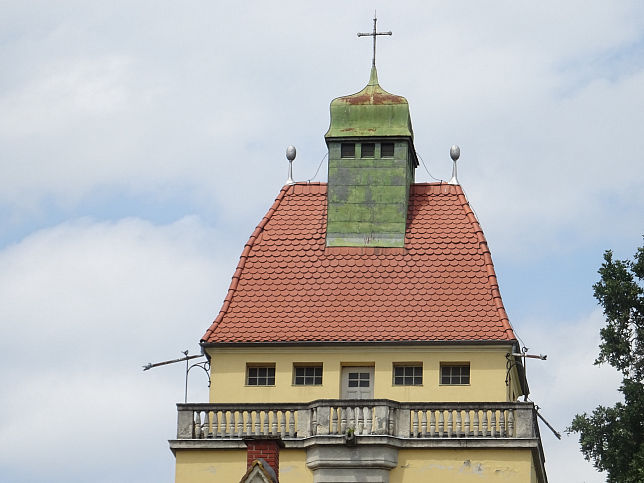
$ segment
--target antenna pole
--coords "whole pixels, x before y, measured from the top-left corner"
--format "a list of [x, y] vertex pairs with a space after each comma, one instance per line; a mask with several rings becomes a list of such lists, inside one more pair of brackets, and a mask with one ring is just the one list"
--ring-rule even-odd
[[190, 370], [195, 367], [198, 367], [204, 371], [208, 379], [208, 388], [211, 384], [211, 380], [209, 372], [210, 364], [209, 360], [195, 363], [190, 366], [189, 361], [193, 359], [204, 357], [204, 354], [198, 355], [188, 355], [189, 350], [183, 351], [184, 357], [177, 359], [170, 360], [157, 363], [149, 363], [143, 366], [143, 371], [146, 371], [152, 368], [184, 361], [186, 362], [184, 396], [184, 402], [187, 403], [188, 385], [188, 378]]
[[189, 360], [191, 359], [203, 357], [203, 355], [192, 355], [188, 356], [186, 351], [182, 353], [186, 354], [186, 356], [178, 359], [170, 360], [157, 363], [149, 363], [143, 366], [143, 371], [146, 371], [153, 368], [161, 366], [179, 362], [183, 361], [187, 359]]
[[537, 406], [536, 409], [536, 414], [546, 425], [553, 433], [557, 438], [559, 440], [561, 440], [561, 434], [555, 430], [553, 426], [551, 426], [548, 422], [539, 412], [539, 408]]
[[188, 351], [187, 349], [184, 353], [186, 357], [186, 363], [185, 382], [184, 399], [184, 403], [187, 403], [188, 383], [189, 362], [188, 355]]

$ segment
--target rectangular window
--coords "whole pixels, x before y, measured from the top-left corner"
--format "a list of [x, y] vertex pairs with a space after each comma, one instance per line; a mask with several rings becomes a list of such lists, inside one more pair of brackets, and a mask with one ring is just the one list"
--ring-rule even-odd
[[369, 387], [370, 385], [369, 381], [370, 381], [370, 372], [348, 372], [348, 387]]
[[382, 143], [381, 146], [381, 157], [393, 157], [394, 155], [394, 143]]
[[355, 143], [341, 143], [341, 157], [344, 158], [354, 158], [355, 156]]
[[422, 377], [423, 369], [422, 364], [394, 365], [394, 385], [422, 385]]
[[275, 366], [253, 366], [249, 365], [247, 368], [247, 385], [252, 386], [275, 386]]
[[322, 385], [322, 366], [321, 365], [317, 366], [294, 366], [294, 385]]
[[443, 385], [466, 385], [470, 384], [470, 366], [468, 362], [463, 364], [441, 364], [441, 379], [440, 383]]
[[373, 158], [375, 155], [375, 143], [362, 143], [361, 148], [361, 157], [364, 158]]

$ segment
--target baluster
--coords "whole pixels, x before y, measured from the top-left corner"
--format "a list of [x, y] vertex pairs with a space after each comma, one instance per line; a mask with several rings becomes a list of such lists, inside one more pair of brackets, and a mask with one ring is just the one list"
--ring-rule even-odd
[[263, 420], [262, 431], [262, 435], [268, 435], [269, 433], [269, 411], [262, 411]]
[[290, 409], [289, 414], [289, 429], [288, 433], [291, 438], [295, 437], [295, 415], [294, 417], [295, 411]]
[[434, 437], [436, 433], [436, 425], [435, 412], [434, 410], [430, 410], [430, 437]]
[[456, 410], [456, 436], [459, 437], [463, 436], [464, 432], [462, 424], [462, 415], [460, 410]]
[[337, 420], [338, 416], [339, 408], [330, 407], [331, 430], [331, 434], [338, 434], [337, 432], [338, 426], [338, 422]]
[[311, 411], [311, 422], [312, 426], [310, 429], [310, 434], [312, 435], [316, 435], [317, 433], [317, 410], [318, 409], [314, 408]]
[[395, 419], [397, 414], [396, 409], [390, 408], [389, 407], [388, 416], [388, 434], [393, 436], [395, 431]]
[[418, 437], [418, 411], [416, 410], [411, 410], [412, 430], [412, 434], [414, 438]]
[[483, 409], [482, 414], [482, 436], [487, 438], [488, 434], [488, 422], [487, 415], [488, 411]]
[[277, 411], [273, 410], [272, 413], [271, 435], [277, 435], [278, 429]]
[[238, 438], [242, 438], [243, 434], [244, 418], [244, 411], [238, 411], [237, 413], [238, 417], [237, 422], [237, 436]]
[[230, 431], [230, 412], [228, 411], [223, 411], [222, 417], [223, 427], [223, 431], [224, 437], [228, 438], [229, 437], [231, 436], [232, 431]]
[[508, 429], [507, 436], [509, 437], [513, 437], [515, 436], [514, 429], [514, 411], [512, 410], [508, 410]]
[[234, 410], [232, 410], [230, 414], [231, 415], [230, 420], [230, 437], [233, 438], [236, 436], [237, 432], [236, 427], [237, 429], [238, 422], [237, 424], [238, 418], [238, 411]]
[[472, 434], [471, 422], [470, 417], [470, 410], [466, 410], [465, 413], [465, 436], [469, 438]]
[[500, 410], [499, 413], [499, 421], [500, 433], [500, 437], [505, 437], [506, 435], [505, 420], [504, 410]]
[[219, 437], [218, 411], [214, 409], [212, 417], [212, 429], [213, 437]]
[[286, 425], [287, 427], [286, 418], [286, 411], [284, 410], [279, 412], [279, 428], [280, 436], [283, 440], [284, 439], [286, 435]]
[[359, 435], [362, 434], [364, 427], [363, 419], [362, 408], [358, 406], [358, 407], [355, 408], [356, 420], [356, 428], [355, 432]]
[[491, 413], [491, 418], [490, 422], [491, 430], [491, 434], [492, 438], [497, 436], [496, 425], [496, 410], [492, 410]]
[[201, 411], [196, 411], [195, 414], [195, 438], [197, 439], [201, 439], [202, 435], [201, 434], [202, 429], [201, 424]]
[[249, 436], [247, 435], [251, 435], [252, 417], [252, 411], [244, 411], [245, 422], [244, 427], [244, 435]]
[[353, 407], [348, 407], [346, 408], [347, 412], [347, 428], [352, 428], [355, 432], [357, 426], [354, 412]]
[[339, 408], [340, 414], [340, 430], [341, 434], [345, 434], [346, 433], [347, 425], [347, 408], [345, 407], [341, 407]]
[[203, 436], [205, 438], [211, 438], [212, 434], [210, 430], [209, 415], [210, 411], [206, 411], [204, 412], [204, 416], [203, 429], [204, 427]]
[[253, 436], [257, 436], [260, 435], [260, 412], [258, 409], [257, 411], [253, 411], [254, 417], [254, 430], [252, 434]]
[[372, 408], [370, 407], [365, 407], [363, 411], [363, 413], [365, 417], [365, 424], [364, 433], [362, 434], [366, 434], [368, 435], [372, 434]]
[[479, 410], [474, 410], [474, 437], [479, 437]]
[[448, 423], [447, 435], [448, 437], [452, 437], [453, 427], [453, 410], [448, 410], [448, 416], [447, 425]]
[[440, 410], [442, 411], [439, 411], [439, 419], [438, 423], [439, 431], [439, 437], [443, 438], [444, 428], [444, 411]]
[[421, 434], [423, 438], [427, 436], [427, 411], [422, 409], [421, 414]]

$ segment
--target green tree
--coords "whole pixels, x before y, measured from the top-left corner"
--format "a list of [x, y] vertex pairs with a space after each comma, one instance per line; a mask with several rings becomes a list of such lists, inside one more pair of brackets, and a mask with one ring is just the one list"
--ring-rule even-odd
[[604, 310], [607, 325], [600, 330], [601, 337], [600, 352], [594, 364], [608, 363], [623, 373], [623, 379], [619, 391], [624, 395], [624, 402], [611, 407], [598, 406], [590, 415], [584, 413], [575, 417], [567, 431], [578, 433], [581, 450], [587, 460], [592, 460], [596, 468], [607, 473], [607, 481], [611, 483], [644, 483], [644, 290], [642, 286], [644, 279], [644, 245], [637, 250], [633, 260], [614, 260], [612, 250], [604, 253], [604, 262], [599, 270], [600, 281], [593, 285], [594, 295]]

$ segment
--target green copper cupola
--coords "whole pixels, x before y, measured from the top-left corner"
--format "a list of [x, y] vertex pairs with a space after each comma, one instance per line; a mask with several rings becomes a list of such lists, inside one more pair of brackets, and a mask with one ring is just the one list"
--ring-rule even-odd
[[329, 152], [327, 223], [326, 246], [349, 246], [404, 247], [410, 184], [414, 182], [414, 170], [419, 165], [413, 143], [413, 134], [408, 102], [406, 98], [388, 93], [379, 85], [376, 68], [372, 66], [369, 82], [365, 88], [355, 94], [334, 99], [330, 106], [330, 126], [325, 138]]

